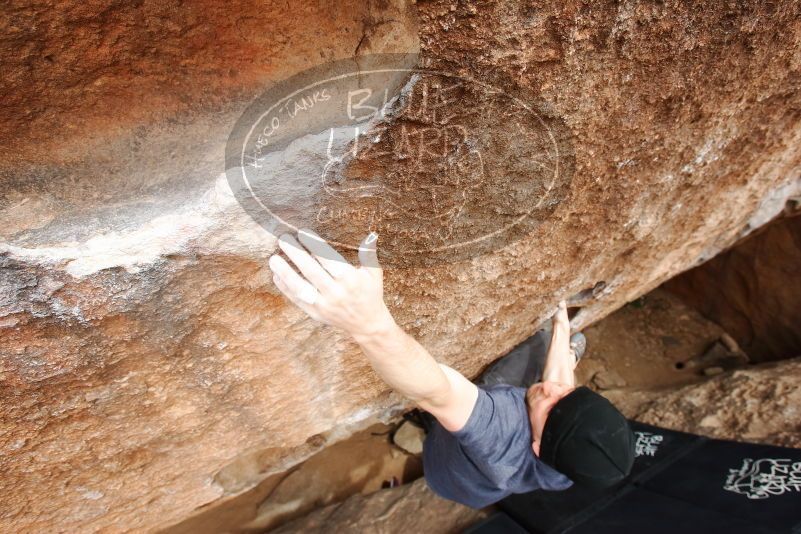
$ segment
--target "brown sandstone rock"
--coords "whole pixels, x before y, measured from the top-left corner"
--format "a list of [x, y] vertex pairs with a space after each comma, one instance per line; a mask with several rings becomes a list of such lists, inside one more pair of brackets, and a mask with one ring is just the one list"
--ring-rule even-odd
[[[222, 176], [225, 140], [242, 110], [256, 94], [293, 73], [329, 59], [422, 49], [421, 65], [481, 80], [526, 99], [569, 140], [571, 176], [526, 235], [484, 256], [386, 272], [386, 299], [399, 322], [442, 360], [471, 376], [530, 334], [562, 297], [583, 303], [576, 326], [588, 325], [679, 272], [704, 261], [775, 215], [799, 188], [801, 6], [794, 2], [714, 4], [700, 10], [687, 4], [620, 4], [542, 3], [356, 2], [287, 4], [143, 2], [116, 4], [51, 0], [43, 3], [6, 2], [2, 7], [3, 118], [0, 169], [0, 471], [0, 531], [151, 531], [179, 522], [302, 460], [321, 447], [396, 411], [403, 404], [375, 376], [347, 336], [311, 321], [278, 294], [264, 265], [276, 242], [241, 210]], [[487, 154], [517, 187], [535, 187], [538, 168], [510, 150], [512, 124], [481, 116], [479, 103], [468, 98], [451, 105], [491, 148]], [[307, 157], [286, 152], [299, 180], [307, 174]], [[501, 205], [493, 195], [476, 203], [484, 214]]]
[[575, 371], [579, 382], [598, 389], [607, 390], [625, 387], [635, 389], [683, 385], [700, 379], [705, 366], [720, 365], [717, 359], [698, 365], [687, 365], [698, 360], [725, 335], [721, 328], [670, 293], [658, 288], [622, 307], [599, 322], [584, 330], [587, 340], [587, 352]]
[[665, 288], [674, 293], [712, 320], [718, 323], [735, 337], [739, 346], [755, 361], [768, 361], [798, 356], [801, 352], [801, 287], [797, 282], [801, 277], [801, 215], [780, 219], [764, 228], [758, 235], [750, 236], [725, 253], [665, 284]]
[[678, 388], [645, 390], [622, 390], [604, 393], [626, 416], [646, 423], [717, 438], [762, 443], [790, 447], [801, 447], [801, 359], [796, 359], [757, 366], [717, 375], [703, 382]]
[[395, 432], [393, 436], [393, 443], [400, 448], [411, 454], [421, 454], [423, 450], [423, 443], [425, 439], [425, 433], [423, 429], [414, 425], [407, 421], [402, 424]]
[[343, 502], [319, 509], [306, 516], [290, 522], [270, 532], [286, 534], [299, 532], [310, 533], [339, 532], [379, 533], [384, 534], [402, 533], [437, 534], [457, 533], [486, 517], [486, 512], [469, 508], [454, 502], [443, 499], [434, 494], [426, 485], [422, 478], [412, 483], [393, 489], [383, 490], [366, 496], [356, 495]]
[[626, 383], [625, 379], [615, 370], [601, 370], [593, 376], [592, 382], [598, 389], [603, 390], [625, 387]]

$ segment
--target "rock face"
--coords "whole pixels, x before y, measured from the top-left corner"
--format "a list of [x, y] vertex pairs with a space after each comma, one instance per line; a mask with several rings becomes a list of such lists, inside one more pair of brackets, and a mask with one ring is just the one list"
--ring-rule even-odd
[[670, 389], [633, 390], [609, 392], [604, 393], [628, 417], [647, 423], [668, 428], [717, 438], [768, 444], [796, 448], [801, 446], [801, 389], [799, 385], [801, 377], [801, 359], [796, 359], [762, 365], [722, 374], [701, 383]]
[[[171, 534], [216, 534], [222, 532], [264, 532], [312, 512], [319, 508], [343, 501], [357, 493], [370, 494], [390, 485], [408, 484], [422, 476], [422, 458], [404, 452], [392, 443], [390, 436], [393, 427], [377, 424], [325, 448], [301, 463], [284, 472], [269, 476], [255, 486], [204, 509], [199, 513], [161, 532]], [[234, 481], [242, 479], [241, 474], [229, 469], [227, 475]]]
[[462, 532], [465, 528], [485, 518], [488, 514], [481, 510], [475, 510], [451, 501], [439, 497], [426, 486], [424, 478], [398, 488], [380, 491], [366, 496], [357, 494], [343, 502], [319, 509], [301, 518], [292, 521], [272, 531], [280, 534], [299, 533], [350, 532], [392, 534], [399, 534], [411, 532], [423, 534], [446, 534]]
[[[481, 3], [362, 1], [292, 5], [257, 2], [142, 2], [115, 4], [54, 0], [43, 3], [5, 2], [2, 8], [3, 109], [0, 216], [0, 469], [0, 531], [151, 531], [174, 524], [244, 489], [403, 405], [372, 373], [354, 344], [342, 334], [308, 320], [276, 292], [264, 263], [276, 241], [241, 208], [224, 175], [225, 142], [238, 117], [256, 95], [294, 73], [328, 60], [366, 57], [377, 52], [420, 52], [420, 66], [480, 81], [525, 101], [557, 136], [570, 171], [524, 234], [479, 256], [447, 256], [431, 268], [399, 263], [386, 273], [386, 299], [397, 320], [441, 360], [471, 375], [522, 340], [566, 297], [578, 308], [577, 327], [588, 325], [678, 273], [704, 261], [777, 214], [798, 190], [801, 159], [801, 7], [796, 2], [713, 4], [701, 10], [683, 3]], [[528, 140], [532, 125], [509, 115], [481, 116], [486, 101], [465, 97], [442, 104], [464, 121], [457, 147], [477, 145], [495, 167], [485, 170], [499, 187], [506, 171], [509, 200], [536, 190], [544, 167], [527, 154], [515, 160], [516, 142]], [[418, 175], [401, 167], [375, 168], [378, 160], [345, 162], [339, 175], [355, 181], [379, 170], [416, 192]], [[291, 143], [278, 153], [302, 181], [309, 157]], [[479, 196], [472, 198], [483, 217], [507, 217], [514, 206]], [[415, 197], [424, 220], [441, 196]], [[357, 215], [347, 215], [340, 225], [366, 231]], [[388, 117], [384, 125], [392, 129], [411, 119]], [[448, 198], [456, 184], [436, 184]]]
[[[587, 341], [587, 353], [576, 370], [577, 381], [601, 391], [620, 388], [662, 387], [679, 385], [700, 379], [704, 367], [721, 365], [718, 359], [707, 362], [699, 361], [711, 346], [716, 346], [725, 334], [721, 328], [668, 292], [659, 288], [626, 305], [584, 331]], [[700, 366], [692, 366], [691, 362], [704, 363]]]
[[801, 279], [801, 216], [778, 219], [756, 235], [750, 236], [730, 250], [666, 283], [665, 287], [697, 309], [704, 315], [722, 326], [736, 337], [738, 343], [754, 361], [767, 361], [794, 357], [801, 354], [801, 287], [792, 281]]

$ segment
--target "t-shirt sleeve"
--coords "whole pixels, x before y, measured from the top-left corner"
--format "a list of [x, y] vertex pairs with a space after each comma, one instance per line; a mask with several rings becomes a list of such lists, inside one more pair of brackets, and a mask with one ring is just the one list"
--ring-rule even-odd
[[500, 485], [516, 473], [528, 459], [523, 456], [533, 454], [530, 448], [530, 428], [525, 407], [521, 407], [508, 389], [487, 389], [479, 388], [479, 394], [473, 410], [464, 427], [460, 430], [452, 433], [475, 465], [490, 479]]
[[486, 436], [486, 431], [490, 429], [493, 425], [493, 419], [495, 416], [495, 400], [482, 388], [478, 388], [478, 394], [476, 402], [468, 419], [463, 428], [458, 431], [451, 432], [463, 446], [474, 445], [480, 446]]
[[531, 431], [525, 397], [525, 390], [506, 385], [497, 385], [479, 389], [478, 397], [467, 421], [461, 430], [452, 433], [439, 424], [434, 425], [426, 440], [424, 448], [424, 467], [429, 485], [440, 495], [474, 507], [480, 507], [503, 498], [511, 493], [520, 493], [534, 489], [561, 490], [572, 485], [569, 479], [536, 458], [531, 448]]

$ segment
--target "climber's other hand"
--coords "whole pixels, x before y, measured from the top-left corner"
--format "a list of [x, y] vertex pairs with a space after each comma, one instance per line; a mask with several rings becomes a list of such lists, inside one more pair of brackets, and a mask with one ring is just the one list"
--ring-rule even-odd
[[279, 247], [300, 271], [300, 275], [281, 256], [273, 255], [269, 260], [274, 282], [284, 295], [314, 319], [342, 329], [357, 337], [373, 335], [383, 330], [393, 320], [383, 300], [383, 273], [377, 258], [377, 234], [371, 232], [359, 246], [360, 267], [355, 267], [349, 263], [323, 239], [311, 230], [299, 230], [297, 239], [286, 233], [279, 238]]

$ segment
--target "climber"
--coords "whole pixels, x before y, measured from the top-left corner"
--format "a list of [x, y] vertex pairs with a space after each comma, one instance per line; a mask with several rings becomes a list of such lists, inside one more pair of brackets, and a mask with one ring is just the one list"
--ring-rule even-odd
[[[428, 485], [439, 495], [478, 509], [512, 494], [540, 489], [563, 490], [575, 483], [594, 488], [607, 488], [625, 479], [634, 461], [634, 438], [626, 420], [608, 401], [585, 387], [576, 387], [573, 371], [584, 348], [570, 345], [570, 327], [565, 304], [561, 302], [553, 319], [549, 345], [544, 332], [537, 333], [491, 367], [478, 386], [447, 365], [437, 363], [430, 353], [397, 325], [383, 300], [383, 272], [378, 262], [376, 233], [369, 234], [359, 246], [359, 268], [352, 265], [314, 232], [302, 229], [296, 238], [285, 233], [279, 240], [279, 247], [300, 271], [300, 275], [279, 254], [269, 257], [274, 282], [283, 294], [312, 318], [348, 332], [360, 346], [375, 371], [391, 387], [431, 416], [423, 453], [424, 472]], [[521, 355], [531, 354], [534, 363], [522, 361]], [[519, 368], [518, 377], [508, 375]]]

